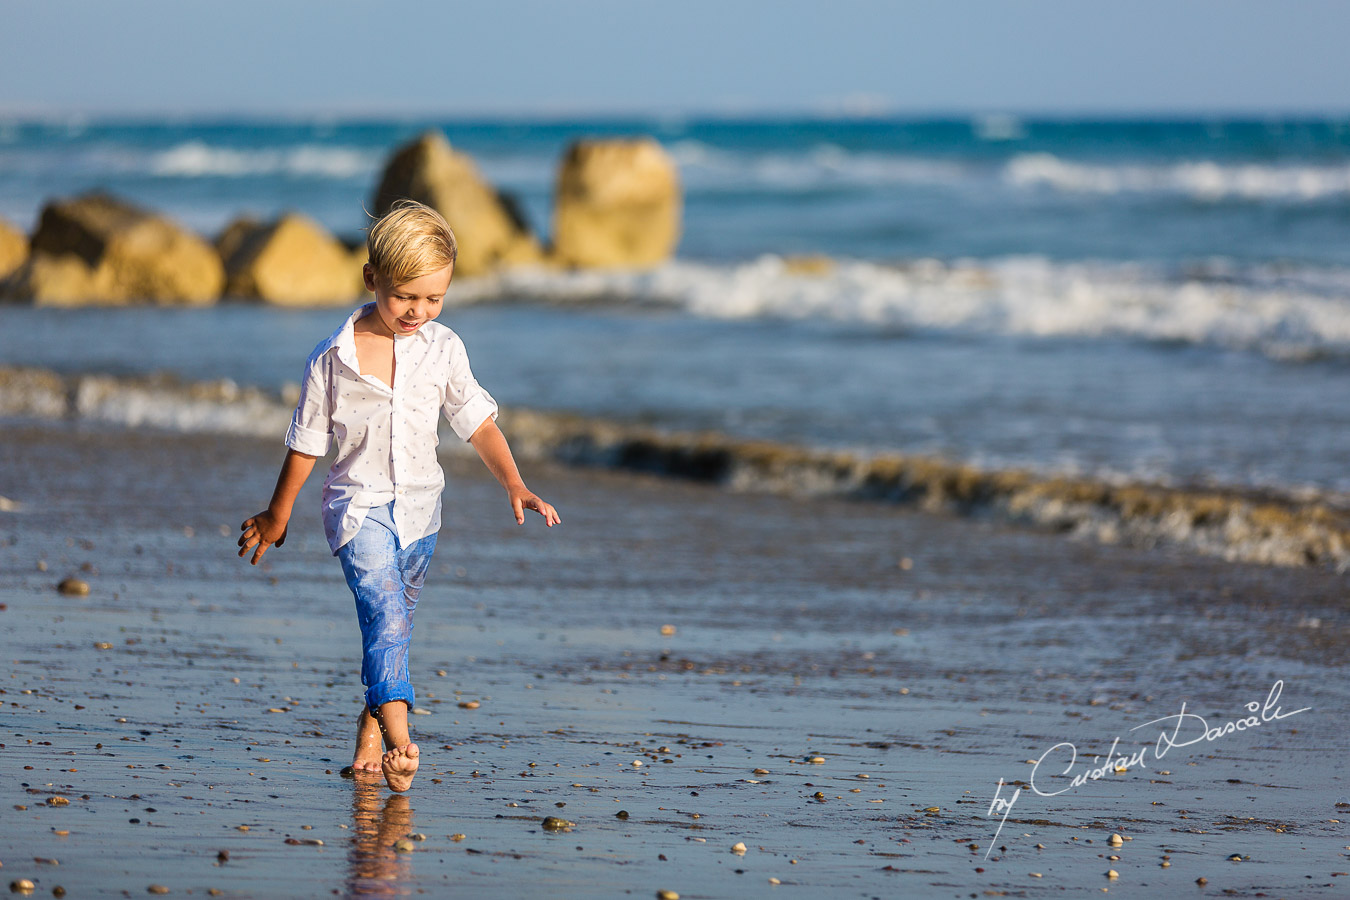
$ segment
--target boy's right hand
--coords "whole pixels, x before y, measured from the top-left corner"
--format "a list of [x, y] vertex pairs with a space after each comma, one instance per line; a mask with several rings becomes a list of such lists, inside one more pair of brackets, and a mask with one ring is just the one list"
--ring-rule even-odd
[[288, 521], [278, 517], [269, 510], [258, 513], [241, 524], [241, 536], [238, 542], [240, 549], [238, 554], [242, 559], [251, 549], [256, 547], [251, 560], [251, 565], [257, 565], [268, 548], [273, 545], [280, 546], [284, 544], [288, 529]]

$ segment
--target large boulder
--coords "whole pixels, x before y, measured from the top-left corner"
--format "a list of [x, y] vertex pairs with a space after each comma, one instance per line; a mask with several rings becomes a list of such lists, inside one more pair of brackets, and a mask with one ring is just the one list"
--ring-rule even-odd
[[553, 224], [553, 258], [561, 265], [577, 267], [649, 267], [670, 259], [679, 240], [682, 202], [677, 170], [674, 162], [655, 140], [645, 138], [633, 140], [578, 141], [569, 148], [558, 173]]
[[25, 261], [29, 254], [29, 242], [27, 236], [20, 230], [4, 220], [0, 218], [0, 280], [4, 279], [17, 270]]
[[397, 199], [407, 198], [424, 203], [441, 212], [454, 231], [458, 246], [456, 274], [470, 275], [483, 274], [505, 265], [537, 263], [542, 259], [541, 250], [513, 200], [495, 189], [484, 180], [471, 158], [452, 149], [446, 138], [440, 132], [428, 132], [395, 152], [387, 164], [373, 202], [375, 216], [383, 215]]
[[348, 302], [362, 292], [361, 266], [343, 244], [312, 219], [297, 213], [286, 213], [268, 226], [242, 218], [228, 226], [217, 239], [216, 246], [224, 262], [227, 277], [225, 293], [230, 296], [261, 300], [280, 305], [315, 305]]
[[6, 297], [53, 305], [108, 304], [148, 301], [163, 304], [209, 304], [219, 297], [224, 281], [223, 267], [214, 249], [205, 241], [170, 220], [106, 194], [96, 192], [48, 203], [32, 238], [30, 257], [5, 285]]

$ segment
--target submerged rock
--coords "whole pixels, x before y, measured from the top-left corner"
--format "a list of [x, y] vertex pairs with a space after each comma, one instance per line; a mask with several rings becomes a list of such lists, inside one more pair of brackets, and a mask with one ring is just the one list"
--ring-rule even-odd
[[30, 300], [41, 305], [120, 304], [143, 301], [165, 304], [201, 305], [217, 300], [224, 283], [224, 270], [214, 249], [199, 237], [166, 218], [109, 195], [97, 192], [49, 202], [32, 239], [30, 256], [3, 286], [6, 299]]
[[671, 258], [680, 237], [682, 201], [676, 165], [656, 141], [648, 138], [633, 140], [578, 141], [569, 148], [557, 177], [553, 229], [553, 258], [562, 265], [576, 267], [650, 267]]
[[397, 150], [387, 163], [373, 201], [373, 215], [381, 216], [399, 199], [412, 199], [433, 207], [444, 216], [454, 231], [458, 245], [458, 256], [455, 267], [456, 275], [475, 275], [487, 273], [503, 266], [541, 262], [542, 254], [514, 199], [490, 186], [470, 157], [453, 149], [442, 133], [433, 130]]

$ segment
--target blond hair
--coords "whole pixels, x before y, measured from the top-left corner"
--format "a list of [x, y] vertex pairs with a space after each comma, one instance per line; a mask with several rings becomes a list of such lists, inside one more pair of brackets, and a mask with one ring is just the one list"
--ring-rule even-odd
[[402, 284], [452, 265], [457, 257], [457, 243], [452, 230], [442, 215], [434, 209], [415, 200], [399, 199], [395, 203], [367, 229], [367, 247], [369, 262], [376, 274], [392, 285]]

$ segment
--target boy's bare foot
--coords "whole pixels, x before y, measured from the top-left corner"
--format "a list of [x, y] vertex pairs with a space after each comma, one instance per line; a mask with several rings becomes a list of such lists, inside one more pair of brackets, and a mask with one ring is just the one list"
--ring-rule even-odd
[[402, 793], [410, 788], [419, 765], [420, 751], [415, 743], [409, 743], [405, 748], [395, 747], [384, 754], [381, 760], [381, 767], [390, 790]]
[[350, 767], [354, 773], [368, 773], [377, 774], [382, 771], [382, 762], [383, 744], [378, 721], [364, 709], [359, 721], [353, 761]]

